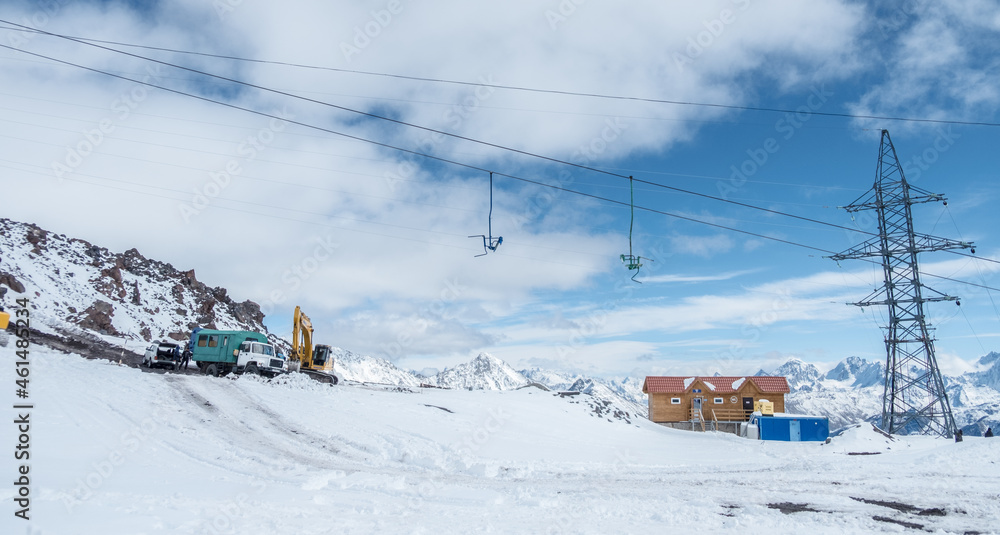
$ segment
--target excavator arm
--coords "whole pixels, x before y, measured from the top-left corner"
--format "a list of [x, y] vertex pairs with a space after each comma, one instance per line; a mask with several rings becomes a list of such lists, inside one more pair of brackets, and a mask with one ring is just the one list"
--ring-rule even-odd
[[296, 306], [293, 319], [292, 346], [292, 358], [300, 363], [300, 366], [305, 369], [312, 369], [312, 339], [313, 329], [310, 319], [305, 314], [301, 312], [300, 307]]

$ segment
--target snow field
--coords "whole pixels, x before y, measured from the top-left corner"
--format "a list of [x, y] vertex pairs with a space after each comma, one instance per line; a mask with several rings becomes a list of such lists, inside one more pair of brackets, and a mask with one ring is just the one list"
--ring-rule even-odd
[[[225, 378], [153, 373], [40, 349], [32, 349], [32, 527], [37, 534], [202, 533], [635, 533], [667, 528], [697, 531], [768, 533], [855, 533], [919, 531], [890, 521], [909, 522], [940, 533], [994, 532], [1000, 509], [1000, 442], [969, 437], [962, 443], [924, 437], [886, 438], [864, 427], [852, 428], [828, 444], [748, 441], [731, 435], [673, 430], [642, 420], [631, 423], [594, 416], [586, 402], [531, 388], [513, 391], [417, 390], [412, 393], [351, 386], [328, 387], [297, 374], [270, 382], [251, 377]], [[0, 525], [3, 533], [23, 533], [27, 524], [7, 511]], [[1, 469], [8, 479], [16, 470], [12, 457], [5, 454]], [[784, 514], [775, 504], [800, 504], [808, 510]], [[9, 505], [14, 492], [9, 484], [0, 488], [0, 498]], [[13, 347], [0, 348], [1, 363], [13, 361]], [[13, 381], [13, 366], [5, 365], [0, 377]], [[914, 506], [911, 512], [897, 510], [884, 503]], [[918, 515], [938, 507], [945, 516]]]

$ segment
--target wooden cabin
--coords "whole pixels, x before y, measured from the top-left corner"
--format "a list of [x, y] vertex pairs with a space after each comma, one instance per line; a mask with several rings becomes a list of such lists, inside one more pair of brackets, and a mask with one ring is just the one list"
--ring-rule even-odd
[[785, 412], [785, 394], [790, 392], [786, 377], [770, 376], [717, 376], [711, 377], [646, 376], [642, 391], [648, 395], [649, 420], [657, 423], [680, 422], [738, 422], [748, 420], [756, 401], [767, 400], [773, 403], [775, 412]]

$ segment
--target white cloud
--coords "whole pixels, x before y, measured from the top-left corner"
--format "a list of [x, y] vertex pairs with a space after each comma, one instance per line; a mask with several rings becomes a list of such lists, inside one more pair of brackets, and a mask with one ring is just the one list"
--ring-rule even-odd
[[[11, 203], [3, 214], [121, 251], [135, 246], [144, 254], [196, 272], [207, 284], [228, 286], [235, 297], [265, 303], [279, 332], [297, 303], [307, 308], [317, 327], [317, 339], [372, 353], [412, 332], [407, 348], [415, 354], [462, 354], [492, 344], [529, 349], [561, 344], [571, 330], [534, 323], [545, 311], [539, 301], [559, 300], [564, 293], [591, 291], [602, 275], [618, 270], [624, 232], [597, 202], [497, 177], [492, 226], [505, 242], [497, 253], [475, 259], [482, 246], [466, 236], [486, 233], [489, 193], [486, 172], [449, 166], [337, 136], [32, 58], [3, 50], [1, 184]], [[386, 19], [387, 2], [282, 4], [248, 1], [218, 13], [211, 2], [191, 0], [137, 14], [121, 4], [75, 2], [48, 16], [46, 31], [349, 69], [600, 93], [748, 105], [760, 97], [748, 79], [764, 76], [785, 91], [840, 78], [857, 69], [857, 37], [865, 28], [862, 9], [853, 3], [828, 0], [802, 5], [776, 1], [644, 2], [628, 7], [589, 1], [553, 28], [546, 13], [559, 3], [400, 3], [402, 10]], [[297, 94], [556, 157], [604, 167], [630, 156], [667, 153], [675, 144], [695, 139], [702, 123], [730, 113], [698, 107], [589, 99], [248, 63], [160, 52], [136, 51]], [[592, 179], [582, 169], [569, 172], [488, 147], [386, 124], [322, 106], [219, 83], [73, 43], [34, 36], [21, 47], [86, 64], [167, 85], [340, 132], [371, 138], [491, 169], [569, 186]], [[603, 318], [602, 337], [652, 332], [689, 333], [722, 327], [738, 329], [769, 311], [776, 297], [760, 286], [755, 292], [679, 296], [670, 305], [629, 303], [604, 315], [593, 302], [565, 314], [566, 321], [580, 325], [590, 312]], [[828, 300], [842, 298], [843, 289], [815, 290], [825, 279], [791, 282], [794, 294], [775, 322], [843, 316]], [[735, 250], [752, 251], [757, 241], [741, 242], [728, 235], [691, 236], [671, 229], [672, 254], [708, 257]], [[651, 354], [671, 344], [693, 344], [678, 338], [664, 343], [606, 340], [587, 351], [586, 362], [595, 367], [613, 357]], [[676, 59], [727, 8], [736, 18], [679, 68]], [[648, 282], [724, 281], [751, 274], [753, 270], [724, 268], [713, 275], [652, 275]], [[52, 174], [53, 163], [72, 166], [61, 182]], [[18, 20], [31, 9], [20, 3], [8, 17]], [[90, 135], [108, 125], [99, 143]], [[718, 346], [735, 337], [718, 336]]]
[[684, 275], [670, 274], [647, 277], [640, 277], [641, 283], [661, 283], [684, 282], [708, 282], [729, 280], [735, 278], [760, 271], [758, 268], [753, 270], [746, 270], [727, 272], [715, 274], [695, 275]]
[[[919, 2], [914, 9], [894, 8], [888, 17], [880, 22], [882, 38], [872, 45], [885, 50], [884, 79], [866, 91], [852, 108], [852, 112], [860, 114], [917, 116], [940, 119], [978, 120], [1000, 108], [1000, 64], [992, 51], [998, 38], [1000, 3], [986, 0], [954, 0], [943, 2]], [[875, 120], [858, 120], [859, 124], [867, 126], [885, 126]], [[902, 124], [894, 128], [923, 128], [928, 125]]]

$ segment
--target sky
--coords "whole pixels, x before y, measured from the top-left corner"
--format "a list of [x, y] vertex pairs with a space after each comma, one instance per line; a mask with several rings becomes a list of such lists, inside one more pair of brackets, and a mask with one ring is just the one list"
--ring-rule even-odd
[[[290, 337], [292, 311], [298, 304], [313, 320], [316, 341], [379, 357], [416, 371], [447, 368], [486, 351], [520, 368], [540, 367], [602, 376], [754, 373], [794, 357], [828, 367], [851, 355], [884, 361], [885, 309], [853, 307], [883, 283], [879, 265], [824, 258], [858, 244], [875, 226], [871, 215], [841, 210], [873, 186], [882, 128], [889, 130], [908, 182], [949, 200], [912, 207], [917, 231], [975, 243], [978, 258], [1000, 259], [996, 242], [1000, 121], [1000, 2], [983, 0], [910, 1], [889, 8], [874, 2], [824, 0], [809, 2], [747, 0], [609, 3], [577, 0], [488, 3], [383, 1], [274, 3], [251, 0], [182, 0], [171, 2], [6, 1], [0, 8], [0, 189], [0, 215], [120, 251], [133, 248], [262, 305], [270, 331]], [[1000, 291], [997, 263], [939, 251], [919, 257], [925, 285], [962, 300], [926, 305], [943, 372], [967, 372], [979, 356], [1000, 347]], [[634, 282], [620, 255], [644, 258]], [[504, 238], [488, 255], [480, 235]], [[92, 40], [71, 40], [10, 25]]]

